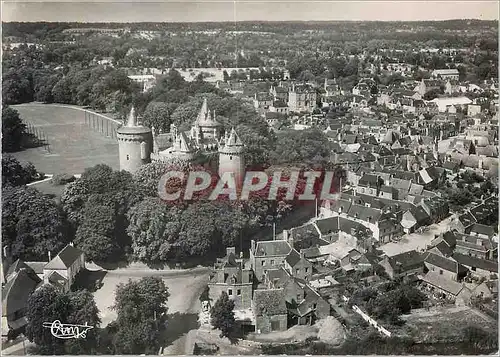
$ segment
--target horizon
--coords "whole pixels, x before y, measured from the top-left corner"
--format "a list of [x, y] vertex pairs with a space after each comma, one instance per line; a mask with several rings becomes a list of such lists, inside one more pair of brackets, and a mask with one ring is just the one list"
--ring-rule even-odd
[[237, 0], [202, 0], [151, 2], [141, 3], [128, 0], [119, 3], [112, 0], [81, 2], [76, 0], [54, 1], [17, 1], [2, 1], [2, 21], [7, 23], [12, 22], [120, 23], [216, 23], [231, 22], [235, 23], [250, 22], [408, 22], [466, 20], [498, 21], [499, 5], [497, 1], [481, 0], [459, 1], [446, 0], [434, 1], [410, 0], [389, 2], [374, 0], [352, 1], [303, 1], [291, 0], [287, 1]]
[[468, 18], [452, 18], [454, 19], [438, 20], [264, 20], [218, 21], [186, 21], [182, 22], [164, 21], [137, 21], [117, 22], [105, 21], [94, 22], [68, 21], [1, 21], [4, 23], [47, 23], [70, 24], [201, 24], [205, 23], [212, 24], [233, 24], [234, 22], [241, 23], [254, 23], [258, 22], [265, 23], [338, 23], [375, 23], [379, 22], [388, 23], [404, 23], [441, 22], [464, 21], [491, 22], [499, 22], [498, 19], [484, 20], [486, 19]]

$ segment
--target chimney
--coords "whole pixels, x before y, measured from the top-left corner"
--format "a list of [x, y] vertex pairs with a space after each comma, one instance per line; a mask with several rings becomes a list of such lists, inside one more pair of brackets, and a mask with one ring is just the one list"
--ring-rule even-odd
[[235, 247], [227, 247], [226, 250], [226, 254], [228, 257], [231, 253], [232, 254], [236, 255], [235, 251]]
[[51, 259], [51, 253], [52, 252], [48, 251], [48, 260], [50, 263]]
[[251, 249], [254, 253], [256, 246], [255, 240], [251, 240]]
[[284, 229], [286, 230], [283, 230], [282, 235], [283, 233], [283, 240], [288, 241], [289, 235], [289, 234], [288, 230]]

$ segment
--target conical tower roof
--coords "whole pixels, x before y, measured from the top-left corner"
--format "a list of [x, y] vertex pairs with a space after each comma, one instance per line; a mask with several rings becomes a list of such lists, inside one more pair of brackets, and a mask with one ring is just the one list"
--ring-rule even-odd
[[132, 105], [132, 107], [129, 113], [126, 126], [129, 127], [136, 127], [137, 125], [137, 123], [135, 113], [135, 109]]
[[237, 134], [234, 128], [233, 127], [230, 133], [225, 140], [224, 146], [220, 148], [220, 152], [228, 154], [237, 154], [242, 152], [244, 148], [243, 142], [241, 140]]
[[120, 134], [144, 134], [151, 133], [151, 129], [147, 127], [138, 124], [134, 106], [132, 107], [128, 115], [127, 120], [125, 124], [117, 129], [117, 133]]
[[215, 115], [212, 117], [208, 107], [207, 99], [205, 98], [194, 125], [198, 125], [198, 126], [207, 128], [208, 127], [218, 127], [222, 125], [215, 120]]

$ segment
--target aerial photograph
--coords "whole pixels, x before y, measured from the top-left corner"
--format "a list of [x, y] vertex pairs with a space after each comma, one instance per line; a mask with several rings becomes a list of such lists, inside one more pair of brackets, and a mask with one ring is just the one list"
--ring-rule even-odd
[[1, 204], [2, 355], [498, 355], [499, 135], [499, 1], [347, 1], [181, 0], [1, 1], [2, 173]]

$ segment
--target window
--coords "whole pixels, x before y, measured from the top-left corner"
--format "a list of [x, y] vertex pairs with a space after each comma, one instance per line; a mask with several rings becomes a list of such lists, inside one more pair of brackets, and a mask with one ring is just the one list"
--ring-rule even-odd
[[296, 269], [296, 274], [298, 275], [300, 273], [300, 269]]
[[305, 271], [306, 274], [308, 272], [308, 268], [306, 266]]
[[317, 304], [315, 302], [313, 305], [313, 309], [316, 309], [317, 308]]
[[126, 155], [126, 159], [127, 161], [131, 159], [130, 158], [129, 155]]
[[443, 271], [444, 270], [440, 269], [439, 274], [442, 275], [443, 275]]
[[265, 266], [265, 263], [267, 262], [263, 261], [261, 263], [262, 266]]
[[274, 265], [275, 263], [275, 261], [273, 260], [271, 260], [271, 265]]
[[232, 293], [232, 289], [228, 289], [228, 295], [231, 296], [232, 296], [233, 292]]
[[240, 296], [241, 294], [241, 289], [237, 289], [237, 295]]
[[302, 299], [301, 294], [297, 294], [297, 302], [300, 302]]

